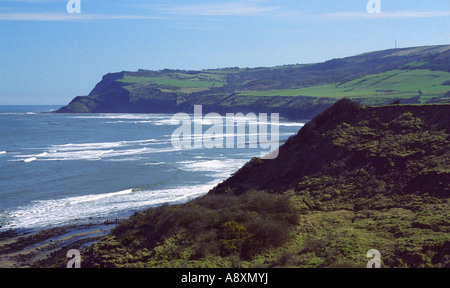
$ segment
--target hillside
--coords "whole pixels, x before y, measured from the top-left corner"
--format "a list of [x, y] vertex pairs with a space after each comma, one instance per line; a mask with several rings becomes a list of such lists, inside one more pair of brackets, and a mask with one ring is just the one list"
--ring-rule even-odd
[[393, 105], [381, 107], [363, 106], [344, 98], [317, 116], [280, 147], [279, 157], [273, 160], [254, 158], [232, 176], [204, 196], [182, 205], [164, 206], [137, 213], [114, 229], [112, 234], [82, 252], [83, 267], [365, 267], [368, 261], [366, 254], [370, 249], [378, 249], [381, 253], [382, 267], [450, 267], [450, 207], [449, 203], [450, 181], [450, 105]]
[[202, 104], [204, 113], [213, 112], [223, 113], [230, 112], [262, 112], [279, 113], [282, 117], [310, 119], [340, 99], [346, 97], [363, 104], [370, 105], [387, 104], [399, 98], [402, 103], [414, 103], [449, 102], [450, 85], [450, 45], [443, 46], [428, 46], [378, 51], [340, 59], [333, 59], [322, 63], [253, 68], [230, 68], [195, 71], [175, 70], [163, 70], [159, 71], [141, 70], [135, 72], [125, 71], [105, 75], [88, 96], [80, 96], [75, 98], [66, 106], [56, 111], [62, 113], [114, 112], [159, 113], [193, 112], [193, 105]]

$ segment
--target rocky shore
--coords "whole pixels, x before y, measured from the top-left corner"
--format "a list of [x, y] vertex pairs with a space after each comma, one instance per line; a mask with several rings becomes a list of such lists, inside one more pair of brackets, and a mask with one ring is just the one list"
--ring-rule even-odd
[[[99, 223], [93, 223], [81, 225], [70, 225], [61, 227], [57, 227], [43, 230], [23, 232], [12, 230], [0, 233], [0, 268], [41, 268], [60, 267], [55, 265], [55, 259], [63, 259], [69, 250], [75, 249], [79, 250], [98, 241], [111, 231], [118, 223], [115, 219], [114, 221], [107, 221]], [[67, 258], [68, 262], [72, 258]]]

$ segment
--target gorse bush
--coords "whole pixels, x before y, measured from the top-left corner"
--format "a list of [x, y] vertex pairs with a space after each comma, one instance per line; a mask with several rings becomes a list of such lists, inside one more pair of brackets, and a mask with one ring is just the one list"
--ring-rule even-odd
[[[298, 211], [294, 207], [289, 197], [261, 192], [248, 192], [239, 196], [231, 195], [218, 195], [210, 194], [182, 205], [163, 206], [136, 213], [113, 230], [114, 240], [129, 250], [131, 254], [141, 255], [140, 250], [150, 251], [149, 255], [155, 259], [168, 261], [176, 259], [191, 260], [201, 259], [210, 256], [218, 256], [225, 257], [233, 255], [239, 259], [247, 260], [263, 250], [272, 247], [277, 247], [288, 241], [293, 227], [298, 223]], [[98, 264], [100, 258], [91, 254], [89, 258]], [[97, 255], [103, 253], [98, 248]], [[144, 259], [133, 259], [138, 262]]]
[[117, 226], [112, 235], [91, 247], [82, 254], [85, 266], [102, 267], [366, 267], [368, 250], [377, 249], [382, 253], [381, 267], [450, 267], [450, 226], [449, 191], [450, 168], [449, 105], [413, 106], [395, 105], [384, 107], [362, 107], [344, 100], [311, 121], [281, 147], [279, 157], [269, 161], [254, 159], [203, 197], [182, 205], [164, 206], [137, 213], [128, 220]]

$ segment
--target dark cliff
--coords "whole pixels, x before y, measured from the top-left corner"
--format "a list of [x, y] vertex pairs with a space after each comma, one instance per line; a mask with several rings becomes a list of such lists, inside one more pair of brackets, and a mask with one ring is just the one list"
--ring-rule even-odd
[[379, 51], [338, 59], [333, 59], [322, 63], [298, 65], [287, 65], [275, 67], [243, 68], [239, 67], [196, 71], [176, 70], [163, 70], [159, 71], [141, 70], [134, 72], [124, 71], [105, 75], [88, 96], [79, 96], [56, 112], [63, 113], [173, 113], [180, 112], [193, 113], [193, 105], [203, 105], [203, 112], [232, 113], [242, 112], [267, 113], [279, 113], [281, 117], [301, 119], [311, 119], [341, 98], [348, 97], [356, 102], [368, 105], [386, 105], [400, 98], [403, 104], [440, 103], [449, 102], [448, 95], [450, 76], [450, 45], [417, 47]]
[[382, 267], [450, 267], [450, 209], [449, 205], [450, 161], [450, 105], [394, 105], [383, 107], [368, 107], [343, 99], [313, 119], [280, 148], [279, 157], [272, 160], [255, 158], [206, 195], [181, 205], [166, 205], [137, 213], [114, 229], [111, 235], [83, 251], [84, 265], [88, 267], [364, 267], [369, 260], [366, 255], [370, 249], [380, 250]]

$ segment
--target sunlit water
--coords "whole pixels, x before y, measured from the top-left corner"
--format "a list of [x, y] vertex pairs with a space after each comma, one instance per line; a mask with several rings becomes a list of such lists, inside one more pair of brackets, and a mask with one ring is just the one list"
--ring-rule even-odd
[[[10, 229], [44, 228], [73, 223], [110, 220], [126, 216], [143, 209], [168, 203], [181, 203], [202, 195], [229, 176], [250, 159], [261, 154], [261, 148], [203, 148], [181, 149], [172, 145], [171, 136], [178, 125], [171, 120], [173, 115], [165, 114], [63, 114], [47, 113], [59, 107], [51, 106], [0, 106], [0, 232]], [[278, 126], [281, 141], [298, 132], [305, 122], [280, 122]], [[209, 128], [205, 123], [204, 131]]]

